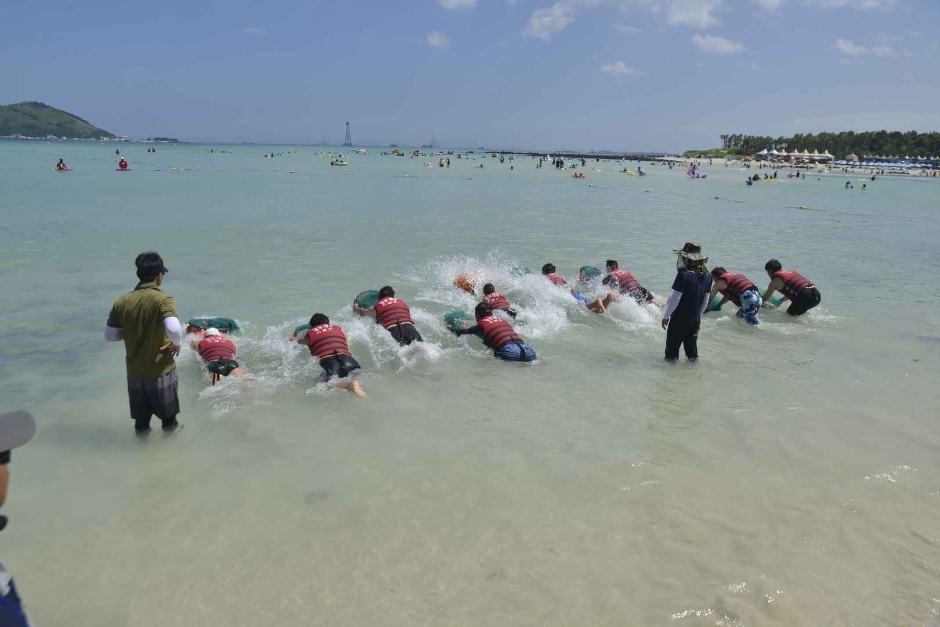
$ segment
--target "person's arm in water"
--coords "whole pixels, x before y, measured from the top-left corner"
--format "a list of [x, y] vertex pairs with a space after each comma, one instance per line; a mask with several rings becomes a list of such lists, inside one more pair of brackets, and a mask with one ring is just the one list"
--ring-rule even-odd
[[295, 339], [296, 343], [307, 346], [309, 345], [309, 341], [306, 333], [301, 335]]
[[[727, 289], [727, 283], [722, 280], [717, 280], [714, 284], [709, 296], [707, 301], [709, 304], [722, 289]], [[726, 297], [723, 297], [719, 304], [719, 307], [723, 306], [728, 300]]]
[[517, 315], [517, 311], [511, 308], [507, 308], [505, 311], [511, 318], [516, 319]]
[[377, 319], [377, 315], [374, 307], [367, 308], [363, 308], [354, 302], [353, 307], [354, 311], [361, 316], [368, 316], [374, 319]]
[[[768, 308], [772, 308], [777, 306], [769, 302], [769, 299], [775, 292], [783, 287], [783, 281], [778, 277], [774, 277], [770, 282], [763, 296], [763, 307]], [[785, 299], [788, 298], [785, 293], [781, 292], [781, 296]]]
[[465, 335], [472, 334], [476, 335], [482, 339], [483, 337], [483, 329], [481, 325], [478, 324], [464, 329], [455, 329], [451, 328], [452, 332], [459, 337]]

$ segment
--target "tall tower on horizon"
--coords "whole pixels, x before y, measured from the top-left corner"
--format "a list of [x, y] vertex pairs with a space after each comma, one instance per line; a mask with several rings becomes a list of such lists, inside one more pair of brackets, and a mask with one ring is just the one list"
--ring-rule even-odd
[[347, 120], [346, 125], [345, 138], [343, 146], [352, 146], [350, 128], [350, 124]]

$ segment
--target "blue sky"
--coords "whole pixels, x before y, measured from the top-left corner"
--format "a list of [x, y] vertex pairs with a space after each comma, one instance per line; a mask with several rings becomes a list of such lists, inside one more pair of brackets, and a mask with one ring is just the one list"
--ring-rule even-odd
[[341, 142], [347, 119], [356, 143], [413, 145], [427, 142], [434, 131], [439, 145], [670, 151], [717, 146], [722, 132], [779, 135], [827, 130], [940, 130], [940, 0], [359, 0], [260, 2], [53, 2], [5, 2], [0, 23], [0, 103], [35, 99], [69, 111], [115, 133], [135, 136], [168, 135], [196, 141]]

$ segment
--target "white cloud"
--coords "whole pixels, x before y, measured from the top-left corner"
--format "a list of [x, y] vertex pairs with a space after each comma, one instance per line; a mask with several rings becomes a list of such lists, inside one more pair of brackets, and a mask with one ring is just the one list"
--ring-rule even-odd
[[718, 54], [734, 54], [744, 50], [743, 44], [723, 37], [708, 35], [695, 34], [692, 38], [692, 43], [702, 51]]
[[715, 26], [721, 23], [714, 13], [723, 8], [723, 0], [671, 0], [666, 7], [665, 17], [668, 25], [673, 26], [689, 26], [701, 30]]
[[788, 0], [753, 0], [754, 3], [758, 5], [763, 9], [769, 12], [773, 12], [777, 11], [780, 7], [786, 4]]
[[637, 70], [627, 65], [620, 60], [601, 66], [601, 72], [607, 74], [618, 76], [638, 74]]
[[899, 0], [805, 0], [806, 5], [821, 8], [838, 8], [849, 7], [862, 10], [873, 10], [880, 9], [884, 10], [889, 9], [898, 4]]
[[849, 56], [856, 57], [870, 55], [880, 57], [888, 57], [893, 56], [897, 53], [894, 49], [888, 46], [878, 45], [870, 47], [854, 43], [850, 40], [839, 38], [832, 46], [843, 54]]
[[686, 26], [702, 30], [718, 25], [722, 22], [715, 14], [725, 8], [724, 0], [622, 0], [621, 9], [626, 13], [632, 8], [638, 8], [647, 10], [657, 16], [662, 16], [668, 26]]
[[558, 2], [550, 7], [538, 9], [532, 14], [527, 25], [523, 31], [524, 36], [538, 37], [546, 42], [555, 34], [563, 30], [575, 20], [575, 10], [567, 2]]
[[425, 38], [424, 42], [428, 47], [440, 48], [447, 47], [451, 41], [445, 34], [436, 30], [429, 33]]
[[256, 27], [247, 27], [243, 29], [243, 33], [254, 35], [264, 35], [268, 33], [267, 29]]
[[460, 9], [475, 8], [477, 0], [437, 0], [437, 3], [445, 9], [458, 10]]
[[611, 27], [620, 32], [626, 34], [634, 34], [638, 33], [640, 29], [634, 26], [620, 23], [614, 23]]
[[559, 0], [553, 5], [535, 10], [531, 16], [522, 34], [528, 37], [537, 37], [547, 42], [555, 34], [562, 31], [574, 21], [578, 10], [605, 3], [608, 0]]

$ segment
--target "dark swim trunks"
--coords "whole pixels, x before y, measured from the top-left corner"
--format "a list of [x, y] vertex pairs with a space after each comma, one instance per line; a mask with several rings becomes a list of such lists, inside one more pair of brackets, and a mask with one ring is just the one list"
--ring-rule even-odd
[[787, 310], [787, 313], [792, 316], [799, 316], [819, 305], [821, 301], [821, 294], [815, 286], [804, 288], [797, 296]]
[[240, 364], [234, 360], [229, 360], [221, 359], [207, 363], [207, 370], [211, 373], [223, 376], [227, 376], [235, 369], [239, 368]]
[[396, 341], [402, 346], [409, 345], [414, 341], [423, 342], [423, 339], [415, 327], [411, 324], [399, 324], [388, 329], [388, 330]]
[[131, 418], [135, 420], [149, 420], [152, 415], [156, 415], [160, 419], [170, 420], [180, 412], [180, 406], [178, 395], [178, 377], [175, 369], [155, 379], [135, 379], [128, 377], [128, 392]]
[[351, 355], [340, 354], [320, 359], [319, 365], [324, 369], [324, 381], [328, 381], [335, 377], [340, 378], [344, 378], [354, 371], [360, 369], [360, 365]]
[[653, 294], [643, 287], [639, 287], [629, 294], [636, 300], [636, 302], [641, 305], [644, 305], [651, 302], [654, 298]]

